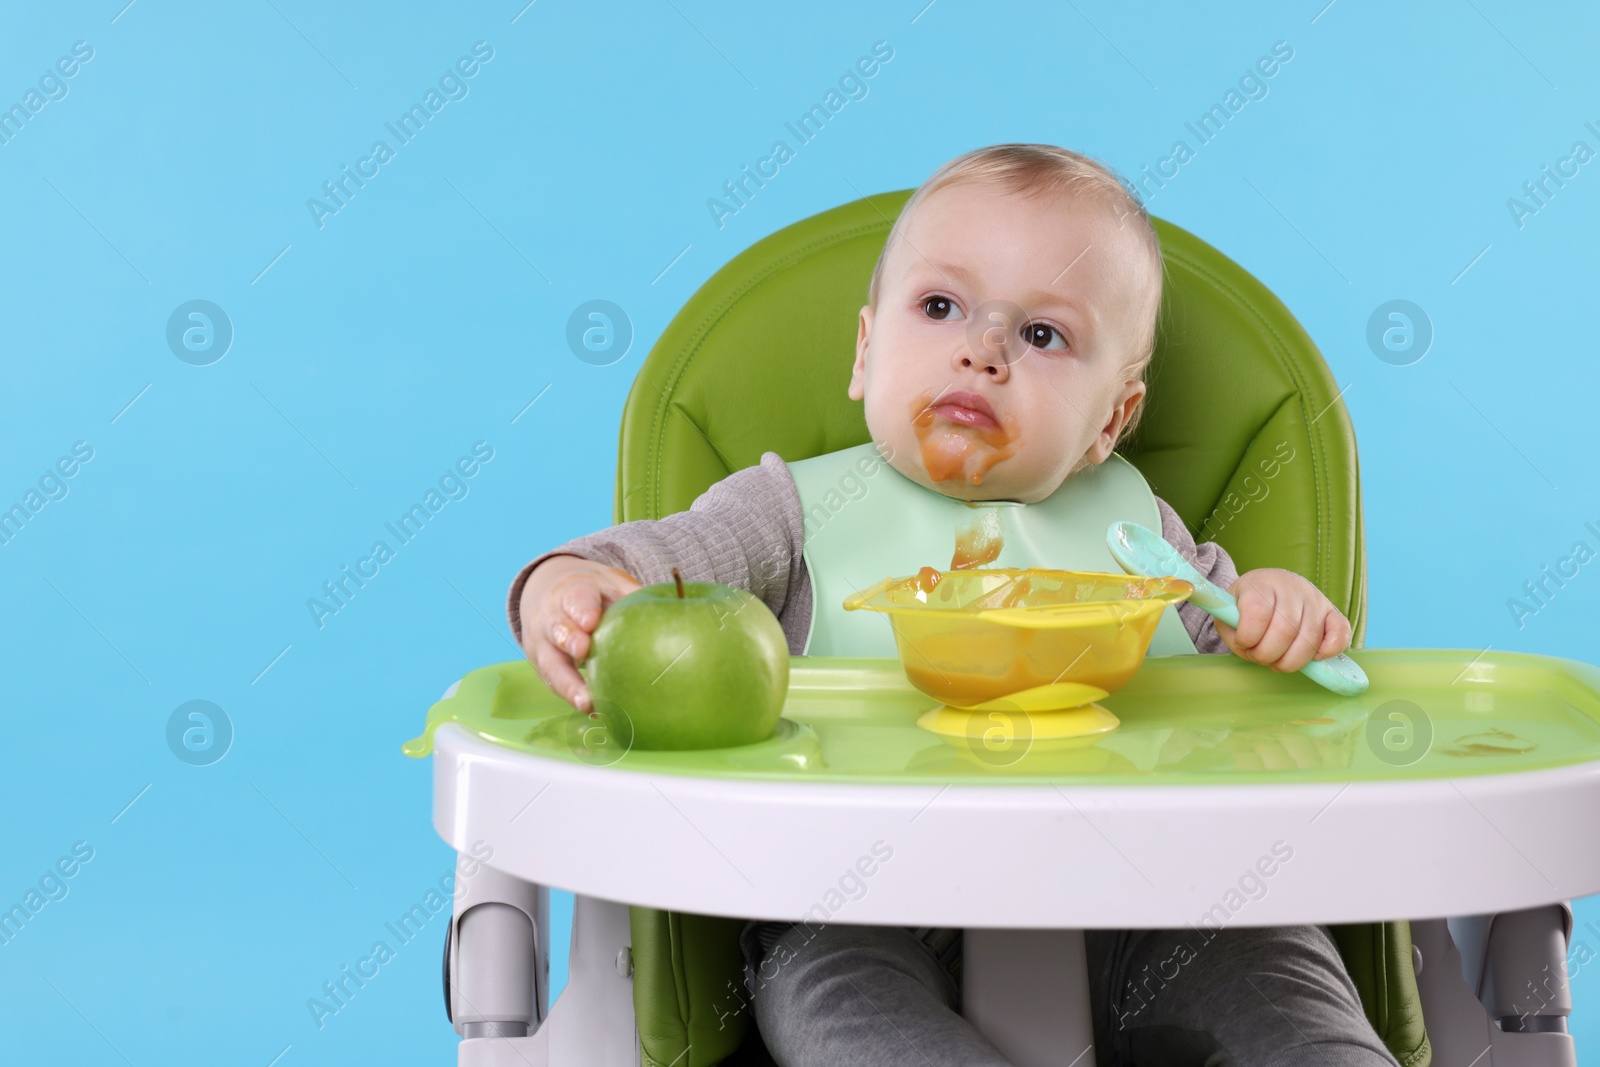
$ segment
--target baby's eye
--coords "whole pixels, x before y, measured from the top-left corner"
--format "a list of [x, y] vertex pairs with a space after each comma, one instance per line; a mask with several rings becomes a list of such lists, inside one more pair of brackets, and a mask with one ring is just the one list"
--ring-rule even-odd
[[1058, 350], [1067, 348], [1066, 340], [1055, 328], [1043, 323], [1033, 323], [1024, 327], [1022, 331], [1022, 337], [1025, 342], [1035, 347], [1047, 350]]
[[937, 321], [959, 321], [963, 316], [958, 306], [951, 299], [941, 296], [932, 296], [923, 301], [923, 311], [928, 317]]

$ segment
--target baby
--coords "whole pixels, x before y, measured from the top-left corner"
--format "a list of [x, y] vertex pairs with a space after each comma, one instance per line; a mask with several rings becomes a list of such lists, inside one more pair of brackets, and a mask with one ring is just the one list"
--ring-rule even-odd
[[[861, 311], [849, 397], [862, 402], [873, 444], [897, 474], [937, 494], [963, 501], [1046, 502], [1075, 475], [1104, 463], [1140, 418], [1163, 281], [1161, 251], [1146, 211], [1112, 171], [1076, 153], [1046, 145], [999, 145], [968, 153], [944, 165], [908, 201], [885, 243]], [[1190, 931], [1089, 931], [1086, 935], [1098, 1064], [1396, 1064], [1367, 1019], [1327, 927], [1224, 928], [1197, 953], [1182, 947]], [[582, 711], [593, 706], [578, 670], [604, 609], [639, 586], [668, 580], [675, 565], [685, 580], [715, 581], [747, 589], [766, 603], [782, 622], [793, 654], [805, 653], [814, 607], [800, 494], [784, 459], [768, 451], [757, 466], [733, 473], [704, 492], [685, 513], [624, 524], [565, 543], [524, 567], [509, 590], [508, 612], [513, 632], [546, 685]], [[1008, 1063], [960, 1014], [958, 931], [752, 921], [743, 930], [746, 978], [763, 1042], [781, 1067], [861, 1062], [879, 1065], [1000, 1065]], [[1163, 534], [1201, 573], [1237, 596], [1241, 621], [1233, 628], [1185, 602], [1176, 611], [1198, 652], [1229, 653], [1286, 673], [1347, 648], [1349, 622], [1309, 580], [1286, 570], [1266, 568], [1240, 574], [1216, 543], [1197, 544], [1173, 508], [1156, 498]], [[1175, 978], [1150, 983], [1151, 969], [1188, 951]]]

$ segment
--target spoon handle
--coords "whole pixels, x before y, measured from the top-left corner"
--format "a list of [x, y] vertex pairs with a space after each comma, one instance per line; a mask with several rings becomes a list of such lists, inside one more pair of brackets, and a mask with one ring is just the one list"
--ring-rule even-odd
[[[1300, 672], [1330, 691], [1347, 696], [1359, 694], [1368, 688], [1369, 682], [1364, 672], [1353, 659], [1342, 652], [1324, 659], [1310, 661], [1301, 668]], [[1194, 597], [1190, 598], [1216, 618], [1231, 626], [1238, 627], [1239, 617], [1236, 598], [1196, 573], [1196, 590], [1200, 589], [1202, 584], [1207, 587], [1207, 598], [1215, 607]]]
[[[1127, 572], [1146, 577], [1172, 577], [1187, 581], [1196, 589], [1189, 599], [1218, 620], [1236, 628], [1239, 622], [1237, 599], [1204, 577], [1163, 538], [1136, 523], [1125, 522], [1111, 524], [1107, 538], [1113, 557]], [[1359, 694], [1368, 688], [1369, 680], [1360, 666], [1346, 654], [1340, 653], [1325, 659], [1309, 661], [1299, 672], [1330, 691], [1347, 696]]]

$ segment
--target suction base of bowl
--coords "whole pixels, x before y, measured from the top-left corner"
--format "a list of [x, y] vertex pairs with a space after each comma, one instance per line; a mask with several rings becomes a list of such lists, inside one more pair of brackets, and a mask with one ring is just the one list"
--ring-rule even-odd
[[976, 742], [1007, 744], [1016, 741], [1048, 740], [1094, 736], [1110, 732], [1121, 724], [1116, 715], [1099, 704], [1091, 702], [1080, 706], [1048, 710], [1002, 712], [993, 710], [984, 711], [941, 705], [931, 709], [918, 718], [917, 725], [941, 736], [966, 739]]

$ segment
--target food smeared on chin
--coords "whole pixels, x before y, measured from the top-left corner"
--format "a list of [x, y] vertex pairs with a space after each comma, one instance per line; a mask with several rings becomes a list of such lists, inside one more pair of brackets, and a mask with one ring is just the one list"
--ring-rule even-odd
[[925, 392], [912, 399], [910, 407], [911, 422], [918, 439], [924, 468], [935, 483], [959, 480], [972, 485], [981, 485], [984, 476], [992, 467], [1015, 453], [1019, 440], [1009, 427], [988, 414], [952, 400], [950, 396]]

